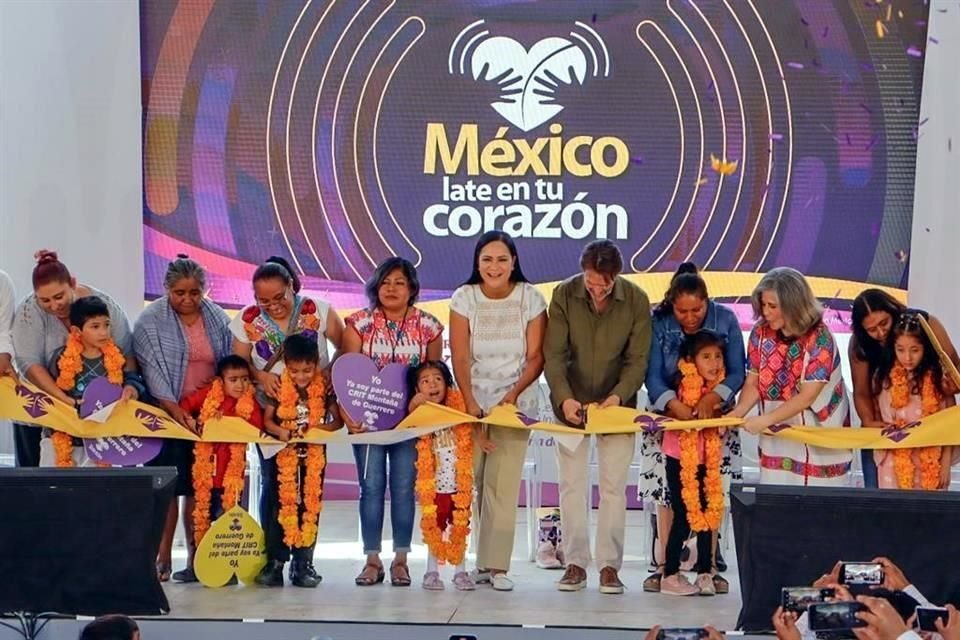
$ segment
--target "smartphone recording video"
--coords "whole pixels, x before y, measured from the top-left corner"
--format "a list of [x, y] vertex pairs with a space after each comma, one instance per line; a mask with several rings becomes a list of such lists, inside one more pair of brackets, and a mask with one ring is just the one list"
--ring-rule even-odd
[[858, 602], [831, 602], [811, 605], [807, 611], [809, 618], [809, 627], [811, 631], [830, 631], [847, 630], [867, 626], [865, 622], [856, 617], [856, 613], [868, 610], [863, 604]]
[[939, 632], [936, 626], [935, 621], [939, 618], [944, 626], [948, 620], [948, 612], [945, 608], [922, 607], [916, 607], [916, 625], [919, 630], [937, 633]]
[[835, 590], [830, 588], [798, 587], [783, 587], [781, 597], [781, 605], [785, 611], [793, 612], [799, 615], [807, 610], [811, 605], [823, 603], [827, 602], [829, 598], [835, 597]]
[[841, 583], [847, 585], [863, 585], [878, 586], [883, 584], [884, 578], [883, 566], [879, 563], [861, 562], [844, 562], [841, 568], [840, 577]]
[[657, 635], [657, 640], [704, 640], [708, 635], [705, 629], [701, 628], [662, 628]]

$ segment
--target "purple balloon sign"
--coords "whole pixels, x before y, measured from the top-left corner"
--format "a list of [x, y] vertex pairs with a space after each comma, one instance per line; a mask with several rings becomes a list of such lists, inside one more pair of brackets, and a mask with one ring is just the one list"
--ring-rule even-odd
[[134, 466], [147, 463], [153, 459], [159, 454], [162, 447], [162, 438], [143, 438], [132, 436], [119, 436], [90, 439], [84, 439], [85, 450], [90, 460], [96, 463], [102, 463], [117, 466]]
[[382, 431], [392, 429], [401, 422], [407, 412], [408, 393], [406, 386], [406, 375], [407, 365], [399, 364], [391, 364], [381, 369], [368, 357], [361, 354], [354, 353], [344, 355], [337, 359], [333, 366], [332, 375], [334, 388], [340, 405], [353, 421], [362, 423], [368, 431]]
[[[131, 436], [108, 437], [84, 439], [85, 451], [92, 462], [118, 466], [136, 466], [150, 461], [158, 455], [162, 447], [162, 440], [155, 438], [142, 438]], [[83, 391], [83, 396], [79, 412], [80, 418], [103, 422], [109, 419], [110, 411], [99, 416], [95, 414], [109, 408], [122, 398], [122, 386], [111, 383], [104, 376], [93, 380]]]
[[122, 395], [122, 387], [116, 384], [110, 383], [106, 377], [97, 377], [83, 390], [83, 395], [81, 405], [79, 409], [79, 415], [82, 419], [86, 419], [93, 414], [119, 401]]

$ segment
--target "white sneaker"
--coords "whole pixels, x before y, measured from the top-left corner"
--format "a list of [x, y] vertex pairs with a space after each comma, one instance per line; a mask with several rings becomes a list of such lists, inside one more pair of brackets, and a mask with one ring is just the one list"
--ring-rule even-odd
[[690, 583], [685, 575], [680, 573], [665, 577], [661, 580], [660, 593], [669, 595], [686, 596], [696, 595], [700, 593], [700, 589], [696, 586]]
[[491, 585], [494, 590], [507, 592], [513, 590], [515, 585], [513, 581], [507, 577], [506, 573], [499, 573], [490, 578]]
[[704, 596], [712, 596], [716, 595], [716, 590], [711, 574], [699, 574], [695, 582], [695, 587], [699, 588], [699, 595]]

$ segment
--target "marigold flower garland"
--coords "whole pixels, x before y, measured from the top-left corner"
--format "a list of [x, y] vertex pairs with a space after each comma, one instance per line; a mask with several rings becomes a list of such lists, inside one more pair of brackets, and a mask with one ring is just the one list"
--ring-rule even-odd
[[[697, 532], [719, 530], [723, 515], [724, 501], [721, 474], [721, 440], [718, 428], [683, 431], [679, 434], [682, 496], [687, 512], [687, 519], [692, 531]], [[725, 378], [723, 370], [715, 381], [706, 384], [693, 363], [682, 361], [678, 365], [682, 376], [680, 387], [680, 400], [689, 407], [695, 407], [704, 394], [704, 390], [710, 391]], [[697, 471], [699, 463], [698, 443], [700, 435], [704, 437], [706, 474], [704, 480], [704, 487], [707, 500], [706, 512], [702, 509]]]
[[[57, 363], [59, 371], [56, 383], [59, 388], [65, 391], [72, 391], [76, 384], [76, 377], [83, 371], [83, 355], [84, 347], [79, 329], [71, 328], [64, 350]], [[123, 369], [125, 362], [125, 356], [111, 339], [101, 349], [103, 356], [104, 364], [109, 382], [119, 385], [123, 383]], [[72, 455], [73, 451], [73, 441], [71, 436], [62, 432], [54, 431], [51, 438], [55, 454], [55, 463], [57, 467], [73, 467], [74, 463]]]
[[[277, 454], [279, 495], [280, 505], [278, 520], [284, 531], [284, 543], [290, 547], [310, 547], [315, 542], [318, 532], [317, 523], [322, 506], [322, 476], [326, 461], [323, 445], [295, 444], [286, 447]], [[289, 373], [285, 371], [282, 376], [277, 416], [281, 421], [280, 425], [291, 432], [291, 436], [297, 435], [297, 406], [300, 400], [298, 390]], [[307, 388], [308, 420], [307, 430], [316, 427], [324, 420], [326, 413], [325, 402], [326, 384], [322, 375], [318, 373]], [[301, 486], [298, 490], [297, 476], [301, 453], [305, 454], [305, 472]], [[303, 494], [303, 519], [298, 523], [299, 502], [298, 495]]]
[[[195, 505], [193, 513], [194, 525], [194, 540], [198, 545], [209, 529], [211, 514], [211, 497], [215, 472], [214, 459], [214, 443], [204, 442], [197, 442], [195, 446], [195, 459], [192, 471], [192, 480], [195, 493]], [[232, 443], [230, 447], [230, 456], [223, 482], [222, 506], [225, 513], [237, 505], [244, 485], [244, 475], [246, 464], [246, 443]], [[201, 425], [220, 416], [225, 396], [222, 380], [215, 378], [204, 400], [199, 417]], [[252, 384], [237, 401], [235, 412], [238, 417], [249, 420], [254, 410], [254, 390]]]
[[[418, 438], [416, 467], [417, 471], [416, 489], [422, 511], [421, 520], [422, 537], [429, 550], [439, 561], [457, 565], [461, 564], [465, 555], [470, 528], [471, 508], [473, 496], [473, 450], [472, 425], [460, 424], [453, 427], [456, 453], [455, 474], [457, 490], [453, 497], [453, 522], [446, 539], [437, 522], [435, 453], [433, 433]], [[448, 389], [445, 405], [453, 409], [464, 412], [466, 407], [462, 394], [458, 390]]]
[[[920, 486], [915, 488], [915, 467], [912, 454], [913, 449], [897, 449], [893, 450], [894, 466], [898, 488], [903, 489], [919, 488], [926, 490], [936, 490], [939, 484], [940, 472], [940, 459], [942, 451], [940, 447], [924, 447], [916, 450], [920, 464]], [[898, 362], [890, 372], [890, 389], [891, 407], [895, 410], [904, 408], [908, 405], [911, 393], [911, 382], [909, 372]], [[934, 382], [932, 373], [928, 371], [924, 376], [921, 385], [921, 416], [926, 417], [939, 411], [941, 398]], [[897, 420], [897, 426], [903, 426], [904, 420]]]

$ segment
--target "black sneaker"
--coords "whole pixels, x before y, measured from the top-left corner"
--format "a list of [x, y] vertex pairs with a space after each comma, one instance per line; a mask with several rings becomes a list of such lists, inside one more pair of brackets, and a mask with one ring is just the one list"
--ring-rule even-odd
[[295, 560], [291, 564], [289, 572], [289, 576], [291, 583], [295, 586], [305, 588], [314, 588], [318, 586], [323, 578], [318, 574], [313, 565], [312, 561], [299, 561]]
[[199, 581], [192, 566], [188, 566], [184, 569], [176, 572], [172, 574], [172, 578], [175, 582], [184, 583], [194, 583]]
[[255, 583], [261, 586], [270, 587], [280, 587], [284, 586], [283, 573], [283, 569], [284, 563], [276, 560], [269, 561], [255, 578]]

